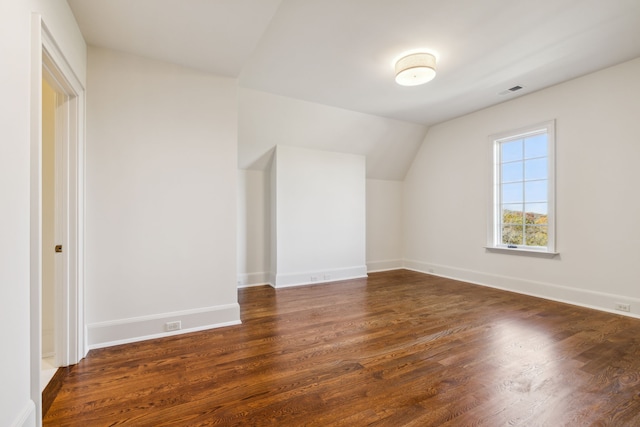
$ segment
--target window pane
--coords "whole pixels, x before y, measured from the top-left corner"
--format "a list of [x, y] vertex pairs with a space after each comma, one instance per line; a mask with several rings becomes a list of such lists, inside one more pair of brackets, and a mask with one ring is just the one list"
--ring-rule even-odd
[[521, 204], [504, 204], [502, 207], [502, 224], [523, 224], [523, 209], [522, 211], [523, 205]]
[[548, 212], [548, 207], [547, 203], [527, 203], [525, 206], [525, 210], [528, 216], [533, 217], [532, 222], [527, 223], [540, 224], [548, 224], [547, 216]]
[[[525, 182], [525, 201], [529, 203], [532, 202], [547, 202], [547, 180], [541, 180], [537, 181]], [[514, 185], [512, 184], [507, 184], [502, 186], [504, 187], [507, 185]]]
[[526, 246], [547, 246], [548, 242], [548, 227], [545, 225], [540, 226], [532, 225], [526, 227]]
[[523, 180], [523, 162], [516, 162], [506, 163], [502, 164], [502, 170], [501, 174], [502, 182], [506, 182], [521, 181]]
[[516, 141], [505, 142], [500, 144], [501, 148], [501, 162], [507, 162], [517, 160], [521, 160], [523, 157], [523, 140], [514, 140]]
[[524, 158], [543, 157], [547, 157], [547, 133], [527, 137], [524, 142]]
[[509, 225], [507, 226], [502, 226], [502, 244], [513, 245], [523, 245], [523, 226], [519, 225]]
[[523, 185], [520, 183], [513, 184], [502, 184], [502, 203], [515, 203], [523, 201]]
[[526, 225], [546, 224], [548, 223], [547, 219], [547, 215], [543, 214], [536, 213], [530, 212], [526, 212], [524, 215]]
[[526, 160], [525, 163], [525, 176], [524, 174], [526, 180], [543, 179], [547, 179], [547, 158], [539, 158], [541, 159]]

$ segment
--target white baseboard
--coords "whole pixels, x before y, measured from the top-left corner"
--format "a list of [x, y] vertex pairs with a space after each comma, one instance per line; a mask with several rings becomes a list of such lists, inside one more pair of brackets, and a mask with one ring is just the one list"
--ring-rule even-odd
[[[268, 285], [274, 286], [276, 280], [275, 276], [268, 272], [256, 272], [252, 273], [241, 273], [237, 275], [238, 288], [244, 288]], [[355, 277], [348, 277], [344, 274], [332, 274], [332, 272], [313, 272], [311, 273], [305, 273], [297, 275], [303, 283], [296, 283], [287, 286], [296, 286], [300, 284], [305, 284], [316, 283], [310, 281], [310, 277], [314, 276], [318, 277], [318, 283], [329, 281], [333, 281], [350, 279]], [[376, 272], [396, 270], [404, 268], [403, 259], [395, 259], [390, 260], [372, 261], [366, 263], [366, 272]], [[323, 280], [325, 273], [333, 277], [329, 280]], [[359, 275], [356, 277], [366, 277], [366, 275]], [[357, 274], [361, 274], [359, 271]]]
[[252, 287], [255, 286], [267, 285], [271, 283], [269, 279], [271, 274], [267, 272], [257, 272], [255, 273], [246, 273], [237, 275], [238, 288]]
[[[411, 260], [404, 260], [404, 268], [415, 271], [466, 282], [474, 284], [518, 293], [531, 296], [584, 307], [636, 318], [640, 318], [640, 299], [619, 295], [593, 291], [544, 282], [533, 281], [512, 277], [492, 274], [471, 270]], [[613, 308], [617, 302], [629, 303], [632, 307], [630, 312], [617, 311]]]
[[367, 270], [366, 265], [335, 269], [331, 269], [325, 270], [286, 274], [276, 274], [272, 287], [278, 288], [323, 283], [344, 280], [367, 277]]
[[395, 270], [403, 268], [404, 264], [403, 265], [403, 260], [399, 259], [394, 260], [390, 260], [372, 261], [367, 262], [367, 272], [377, 272]]
[[[167, 313], [162, 313], [155, 315], [95, 323], [87, 325], [87, 340], [89, 349], [93, 349], [163, 337], [232, 325], [240, 324], [240, 309], [238, 303]], [[166, 332], [165, 323], [180, 320], [182, 329], [176, 331]]]
[[22, 412], [18, 415], [17, 419], [13, 422], [12, 427], [36, 427], [36, 408], [34, 402], [30, 399]]

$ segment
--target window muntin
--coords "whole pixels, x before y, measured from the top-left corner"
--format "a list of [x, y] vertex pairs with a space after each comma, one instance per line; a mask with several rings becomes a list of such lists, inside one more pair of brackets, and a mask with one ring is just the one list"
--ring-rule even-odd
[[551, 252], [555, 251], [554, 238], [554, 162], [555, 142], [554, 121], [512, 132], [491, 137], [494, 163], [492, 179], [493, 193], [489, 247], [517, 249]]

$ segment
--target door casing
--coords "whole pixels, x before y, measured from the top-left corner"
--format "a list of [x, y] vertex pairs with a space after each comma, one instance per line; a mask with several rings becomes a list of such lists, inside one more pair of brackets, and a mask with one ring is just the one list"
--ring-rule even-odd
[[78, 363], [87, 354], [84, 325], [84, 205], [85, 89], [57, 45], [40, 14], [34, 12], [32, 16], [31, 39], [31, 112], [30, 217], [30, 348], [31, 398], [36, 408], [36, 422], [40, 427], [42, 419], [40, 376], [42, 350], [41, 345], [42, 326], [41, 321], [42, 299], [42, 81], [44, 77], [59, 95], [56, 110], [56, 193], [56, 241], [63, 246], [63, 252], [56, 257], [56, 310], [55, 341], [56, 361], [61, 367]]

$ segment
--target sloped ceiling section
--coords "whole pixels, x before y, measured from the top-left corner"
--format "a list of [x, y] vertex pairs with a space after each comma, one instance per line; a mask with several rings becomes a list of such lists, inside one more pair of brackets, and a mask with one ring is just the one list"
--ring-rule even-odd
[[361, 113], [248, 89], [240, 89], [239, 100], [239, 140], [243, 142], [239, 146], [239, 167], [243, 169], [263, 169], [268, 165], [272, 148], [279, 144], [319, 150], [353, 153], [366, 156], [367, 178], [402, 181], [428, 129], [423, 125]]
[[[239, 167], [258, 167], [265, 148], [276, 142], [367, 155], [369, 178], [398, 177], [429, 126], [640, 56], [640, 0], [623, 0], [337, 0], [68, 0], [88, 44], [162, 60], [220, 75], [238, 78], [241, 93]], [[403, 88], [394, 83], [393, 62], [405, 51], [425, 47], [438, 53], [437, 77], [427, 85]], [[321, 105], [315, 107], [304, 104], [295, 116], [289, 107], [299, 101]], [[398, 130], [412, 128], [413, 124], [420, 125], [420, 132]], [[505, 91], [518, 84], [524, 88], [518, 92]], [[330, 117], [338, 122], [315, 123]]]

